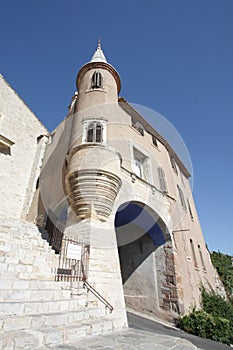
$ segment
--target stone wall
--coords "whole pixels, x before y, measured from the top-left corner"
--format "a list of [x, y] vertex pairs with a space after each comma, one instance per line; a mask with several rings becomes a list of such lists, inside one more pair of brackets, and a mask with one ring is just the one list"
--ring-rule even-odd
[[[25, 217], [31, 201], [31, 192], [35, 191], [36, 184], [39, 173], [39, 169], [44, 150], [44, 144], [46, 140], [42, 135], [47, 135], [48, 131], [46, 129], [28, 107], [0, 74], [0, 136], [8, 140], [8, 148], [0, 148], [0, 180], [1, 188], [0, 215], [4, 217]], [[33, 177], [31, 175], [33, 170]]]

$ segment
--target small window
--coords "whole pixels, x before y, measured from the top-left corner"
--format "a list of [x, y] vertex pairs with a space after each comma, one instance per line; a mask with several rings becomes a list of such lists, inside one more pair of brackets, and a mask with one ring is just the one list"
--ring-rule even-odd
[[87, 135], [86, 139], [88, 143], [89, 142], [99, 143], [103, 142], [103, 127], [101, 123], [99, 122], [92, 122], [88, 125], [87, 130]]
[[206, 269], [206, 268], [203, 256], [202, 251], [200, 245], [198, 245], [198, 249], [201, 261], [202, 265], [202, 267], [205, 271]]
[[190, 239], [190, 244], [191, 248], [192, 256], [194, 263], [194, 265], [197, 269], [198, 266], [196, 256], [194, 245], [192, 239]]
[[180, 189], [179, 185], [177, 185], [178, 190], [181, 203], [181, 204], [183, 207], [183, 208], [187, 210], [187, 208], [183, 192], [181, 188]]
[[131, 123], [132, 127], [136, 129], [143, 137], [144, 135], [144, 128], [143, 126], [139, 121], [132, 117], [131, 119]]
[[11, 146], [14, 145], [14, 142], [5, 137], [6, 136], [0, 135], [0, 153], [7, 155], [11, 155]]
[[51, 133], [49, 137], [49, 144], [53, 143], [55, 135], [55, 131]]
[[98, 88], [102, 88], [103, 86], [103, 79], [101, 73], [99, 71], [95, 71], [92, 76], [91, 81], [91, 88], [93, 89]]
[[193, 215], [192, 211], [189, 200], [187, 199], [188, 208], [191, 219], [193, 219]]
[[168, 193], [167, 184], [165, 176], [165, 173], [162, 167], [158, 167], [158, 174], [160, 186], [160, 188], [163, 193]]
[[176, 174], [178, 173], [177, 168], [176, 162], [173, 156], [171, 154], [170, 156], [170, 160], [172, 168]]
[[156, 137], [152, 135], [152, 144], [156, 147], [158, 147], [158, 145]]
[[141, 152], [135, 148], [133, 148], [133, 158], [134, 156], [133, 163], [133, 168], [136, 175], [141, 178], [147, 181], [149, 181], [150, 175], [150, 169], [149, 162], [149, 158], [146, 156]]

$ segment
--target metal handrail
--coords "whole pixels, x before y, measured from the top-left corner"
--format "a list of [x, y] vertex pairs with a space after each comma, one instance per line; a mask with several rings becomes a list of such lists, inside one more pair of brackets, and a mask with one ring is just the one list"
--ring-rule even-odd
[[111, 314], [113, 310], [113, 307], [99, 292], [95, 290], [96, 289], [92, 286], [86, 281], [84, 281], [83, 284], [83, 288], [87, 288], [87, 291], [91, 291], [93, 294], [94, 295], [105, 305], [105, 307], [109, 308]]

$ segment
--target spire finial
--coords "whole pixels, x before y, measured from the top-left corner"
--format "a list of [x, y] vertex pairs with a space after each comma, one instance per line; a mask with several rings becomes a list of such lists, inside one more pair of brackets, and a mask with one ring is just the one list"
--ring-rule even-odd
[[107, 63], [106, 57], [105, 56], [102, 50], [101, 45], [101, 41], [99, 37], [98, 41], [98, 45], [96, 50], [93, 56], [92, 57], [90, 62], [103, 62]]

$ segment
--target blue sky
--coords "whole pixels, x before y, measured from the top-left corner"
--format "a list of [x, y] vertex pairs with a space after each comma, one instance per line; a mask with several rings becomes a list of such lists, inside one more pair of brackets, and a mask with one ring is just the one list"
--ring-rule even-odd
[[156, 110], [171, 122], [181, 135], [190, 153], [194, 170], [194, 195], [204, 235], [210, 250], [217, 250], [233, 255], [233, 226], [231, 220], [233, 216], [233, 161], [232, 151], [233, 115], [233, 0], [163, 0], [125, 1], [41, 0], [37, 1], [25, 0], [1, 0], [0, 5], [0, 71], [13, 87], [50, 131], [65, 117], [70, 100], [76, 89], [75, 85], [76, 75], [81, 66], [89, 60], [95, 50], [99, 36], [108, 61], [120, 72], [122, 83], [121, 93], [129, 102], [139, 104]]

